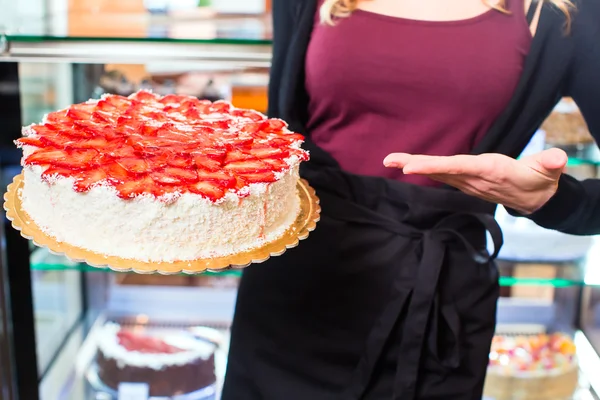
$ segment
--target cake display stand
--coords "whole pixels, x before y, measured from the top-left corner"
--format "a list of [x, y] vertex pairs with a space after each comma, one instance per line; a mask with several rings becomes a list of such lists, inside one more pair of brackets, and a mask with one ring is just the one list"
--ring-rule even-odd
[[315, 228], [320, 216], [319, 200], [313, 188], [304, 180], [299, 180], [297, 187], [298, 194], [300, 201], [300, 210], [294, 222], [281, 237], [260, 247], [235, 254], [221, 257], [171, 262], [147, 262], [100, 254], [57, 241], [52, 237], [48, 235], [35, 223], [23, 209], [21, 195], [23, 184], [23, 174], [18, 174], [13, 180], [4, 196], [4, 207], [7, 217], [24, 238], [32, 240], [35, 245], [46, 248], [54, 254], [63, 255], [76, 262], [84, 262], [94, 267], [111, 269], [120, 272], [134, 272], [144, 274], [154, 273], [169, 274], [196, 274], [204, 272], [217, 272], [232, 268], [244, 268], [253, 263], [264, 262], [272, 256], [279, 256], [289, 249], [297, 246], [300, 240], [306, 239]]

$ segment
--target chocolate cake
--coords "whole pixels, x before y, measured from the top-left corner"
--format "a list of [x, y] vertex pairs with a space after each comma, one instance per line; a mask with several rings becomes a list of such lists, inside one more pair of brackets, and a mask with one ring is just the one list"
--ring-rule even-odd
[[100, 378], [105, 385], [117, 390], [120, 383], [148, 383], [150, 396], [172, 396], [190, 393], [214, 384], [216, 380], [215, 371], [214, 354], [216, 347], [212, 344], [194, 339], [183, 335], [152, 336], [123, 328], [116, 324], [110, 323], [104, 327], [99, 340], [97, 357], [98, 373]]

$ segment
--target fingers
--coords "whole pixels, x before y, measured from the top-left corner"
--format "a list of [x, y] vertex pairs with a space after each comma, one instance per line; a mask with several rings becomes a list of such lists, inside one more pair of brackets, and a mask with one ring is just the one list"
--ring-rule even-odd
[[522, 159], [528, 166], [547, 178], [556, 179], [561, 175], [568, 161], [567, 154], [562, 150], [556, 148], [552, 148], [529, 156]]
[[392, 167], [401, 168], [405, 174], [439, 175], [442, 174], [479, 176], [486, 173], [487, 167], [484, 159], [469, 155], [445, 156], [441, 157], [435, 156], [414, 155], [403, 153], [394, 153], [387, 156], [384, 160], [385, 167]]
[[541, 153], [541, 165], [547, 170], [551, 172], [557, 172], [562, 173], [568, 161], [567, 154], [563, 150], [555, 148], [551, 148]]

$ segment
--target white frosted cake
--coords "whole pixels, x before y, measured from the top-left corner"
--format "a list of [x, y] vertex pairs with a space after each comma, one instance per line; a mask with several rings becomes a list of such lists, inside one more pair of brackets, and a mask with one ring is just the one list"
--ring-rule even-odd
[[98, 348], [96, 361], [98, 370], [98, 376], [104, 384], [116, 390], [121, 383], [148, 383], [150, 396], [170, 396], [191, 393], [214, 384], [216, 380], [214, 354], [217, 347], [213, 344], [192, 338], [187, 335], [173, 332], [162, 335], [153, 335], [135, 330], [129, 330], [113, 323], [108, 323], [102, 328], [98, 338]]
[[230, 103], [202, 101], [192, 97], [172, 95], [162, 97], [143, 91], [128, 97], [110, 95], [49, 114], [42, 123], [24, 128], [23, 137], [16, 142], [23, 150], [24, 187], [21, 194], [23, 208], [43, 231], [58, 241], [101, 254], [151, 262], [170, 262], [222, 256], [256, 248], [281, 236], [295, 220], [300, 208], [297, 190], [299, 164], [309, 157], [300, 147], [304, 137], [289, 131], [284, 121], [267, 118], [258, 112], [234, 108]]

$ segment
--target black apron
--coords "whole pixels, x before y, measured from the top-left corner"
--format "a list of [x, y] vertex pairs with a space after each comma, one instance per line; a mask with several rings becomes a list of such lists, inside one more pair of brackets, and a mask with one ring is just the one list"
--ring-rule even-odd
[[264, 263], [250, 266], [244, 272], [238, 294], [223, 400], [346, 400], [379, 399], [386, 400], [481, 399], [490, 345], [495, 326], [496, 307], [499, 291], [497, 270], [486, 250], [486, 230], [492, 235], [497, 253], [502, 241], [500, 230], [493, 217], [495, 206], [452, 190], [421, 187], [381, 178], [359, 176], [347, 173], [334, 166], [316, 166], [312, 161], [303, 168], [302, 174], [316, 190], [322, 204], [322, 217], [315, 231], [297, 247]]

